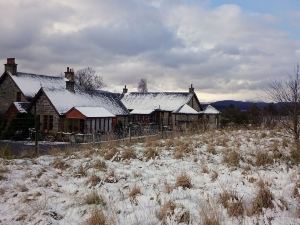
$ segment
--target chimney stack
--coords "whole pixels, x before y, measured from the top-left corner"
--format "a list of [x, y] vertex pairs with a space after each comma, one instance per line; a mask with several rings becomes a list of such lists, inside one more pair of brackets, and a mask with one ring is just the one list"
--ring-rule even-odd
[[194, 88], [192, 83], [189, 89], [189, 93], [194, 93]]
[[75, 93], [75, 75], [74, 70], [69, 68], [70, 67], [67, 67], [67, 71], [65, 72], [66, 84], [66, 89], [70, 91], [71, 92]]
[[123, 94], [126, 94], [128, 91], [127, 86], [126, 88], [126, 84], [125, 87], [123, 89]]
[[15, 62], [15, 58], [7, 58], [7, 63], [3, 65], [5, 65], [5, 71], [9, 72], [13, 75], [17, 75], [17, 64]]

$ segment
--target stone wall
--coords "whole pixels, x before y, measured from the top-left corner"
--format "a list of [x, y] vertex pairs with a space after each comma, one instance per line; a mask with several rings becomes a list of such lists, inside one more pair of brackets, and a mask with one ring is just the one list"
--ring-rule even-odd
[[201, 110], [200, 105], [197, 100], [195, 96], [195, 94], [190, 101], [188, 103], [189, 106], [193, 108], [197, 111], [200, 112]]
[[[2, 83], [0, 85], [0, 114], [1, 114], [5, 113], [11, 104], [12, 103], [16, 101], [17, 101], [17, 93], [21, 91], [20, 90], [14, 82], [10, 76], [6, 76]], [[21, 96], [21, 101], [26, 102], [28, 102], [27, 101], [24, 95], [22, 93]]]
[[[42, 132], [43, 126], [43, 116], [46, 115], [52, 115], [53, 117], [53, 130], [49, 131], [51, 133], [55, 133], [61, 130], [60, 129], [59, 127], [60, 125], [60, 118], [55, 109], [52, 105], [48, 98], [47, 98], [45, 94], [41, 94], [36, 103], [36, 112], [40, 117], [40, 129]], [[32, 107], [32, 113], [34, 113], [34, 107]]]

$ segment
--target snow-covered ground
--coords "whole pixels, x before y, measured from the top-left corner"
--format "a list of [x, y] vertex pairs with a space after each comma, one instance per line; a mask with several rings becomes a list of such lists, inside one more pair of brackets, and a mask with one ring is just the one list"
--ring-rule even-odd
[[[287, 225], [300, 224], [300, 185], [299, 166], [292, 164], [289, 159], [290, 141], [286, 139], [277, 131], [255, 130], [228, 130], [224, 131], [212, 131], [199, 135], [189, 135], [167, 140], [147, 141], [143, 143], [117, 145], [106, 145], [98, 148], [86, 147], [80, 151], [44, 156], [33, 159], [16, 159], [10, 160], [0, 159], [0, 224], [89, 224], [153, 225], [158, 224], [279, 224]], [[220, 223], [208, 223], [213, 217]], [[106, 223], [100, 223], [100, 216], [105, 217]], [[233, 196], [228, 198], [223, 196]]]

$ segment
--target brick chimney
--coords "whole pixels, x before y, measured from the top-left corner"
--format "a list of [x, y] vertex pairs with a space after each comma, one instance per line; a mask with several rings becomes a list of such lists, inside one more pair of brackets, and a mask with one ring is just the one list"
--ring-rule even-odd
[[192, 83], [189, 89], [189, 93], [194, 93], [194, 88]]
[[123, 89], [123, 94], [126, 94], [128, 91], [127, 86], [126, 88], [126, 84], [125, 87]]
[[5, 71], [9, 72], [13, 75], [17, 75], [17, 64], [15, 62], [15, 58], [7, 58], [7, 63], [3, 65], [5, 65]]
[[75, 91], [75, 77], [74, 70], [69, 68], [70, 67], [67, 67], [67, 71], [65, 72], [66, 84], [66, 89], [69, 90], [69, 91], [74, 93]]

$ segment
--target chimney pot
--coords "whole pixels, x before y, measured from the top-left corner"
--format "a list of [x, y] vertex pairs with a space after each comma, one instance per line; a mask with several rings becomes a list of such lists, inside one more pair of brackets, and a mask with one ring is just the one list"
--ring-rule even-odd
[[194, 88], [192, 83], [189, 89], [189, 93], [194, 93]]
[[125, 87], [123, 89], [123, 94], [126, 94], [128, 91], [127, 86], [126, 88], [126, 84]]
[[13, 75], [17, 75], [17, 64], [15, 62], [15, 58], [7, 58], [7, 63], [5, 65], [5, 71], [9, 72]]

